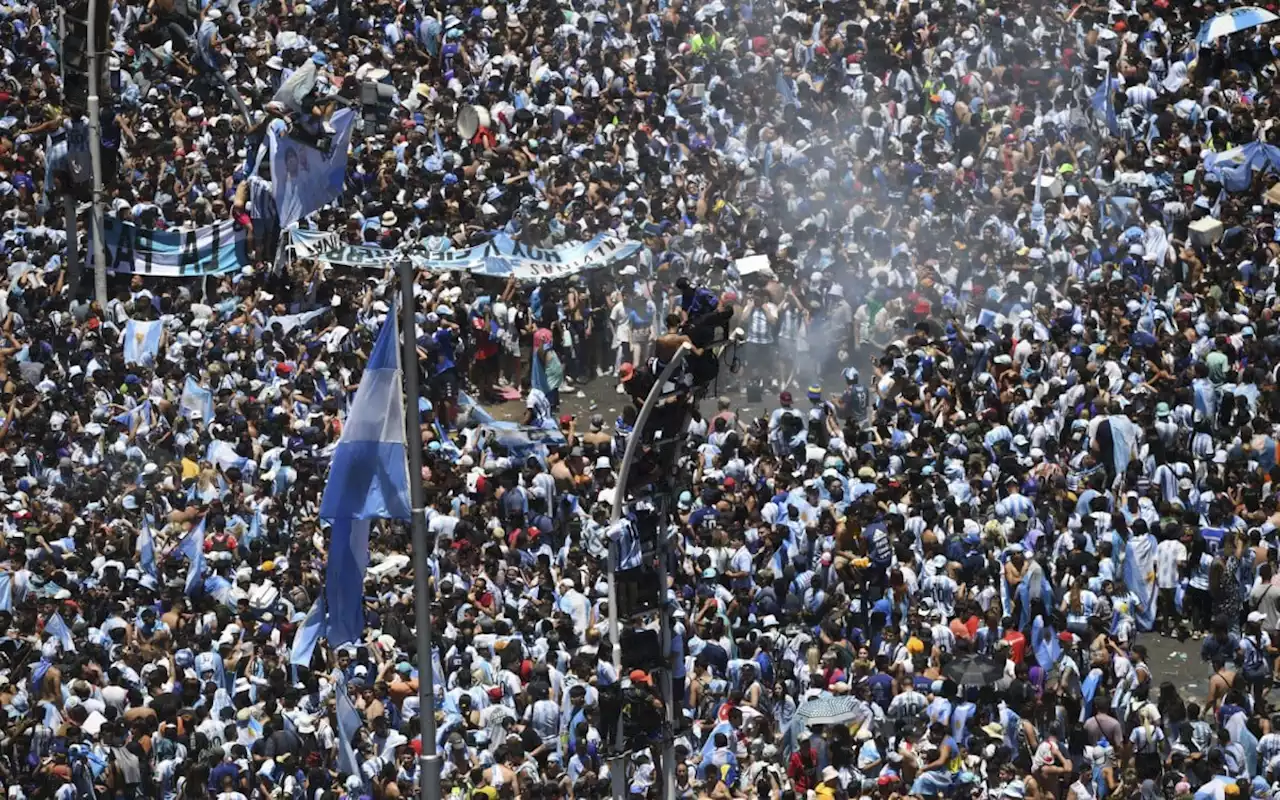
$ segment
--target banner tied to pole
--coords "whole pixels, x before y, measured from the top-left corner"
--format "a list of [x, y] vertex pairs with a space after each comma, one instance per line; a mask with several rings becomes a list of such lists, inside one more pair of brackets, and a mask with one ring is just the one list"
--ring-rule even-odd
[[424, 249], [390, 250], [366, 246], [343, 245], [314, 257], [333, 265], [373, 269], [384, 269], [394, 266], [401, 258], [408, 257], [416, 269], [427, 271], [464, 271], [479, 275], [503, 278], [513, 276], [520, 281], [534, 281], [558, 278], [619, 263], [635, 255], [641, 247], [640, 243], [603, 234], [598, 235], [589, 241], [568, 243], [549, 248], [534, 247], [516, 241], [504, 233], [499, 233], [486, 243], [472, 247], [443, 251], [431, 251]]

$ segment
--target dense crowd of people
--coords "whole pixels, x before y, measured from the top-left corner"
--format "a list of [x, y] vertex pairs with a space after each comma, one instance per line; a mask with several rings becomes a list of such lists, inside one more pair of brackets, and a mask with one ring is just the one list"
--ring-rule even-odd
[[[83, 113], [59, 62], [59, 3], [0, 4], [0, 285], [0, 779], [11, 798], [395, 799], [419, 794], [422, 753], [440, 753], [446, 798], [596, 798], [609, 796], [611, 768], [634, 797], [664, 797], [664, 743], [674, 737], [676, 798], [1266, 799], [1280, 793], [1280, 716], [1269, 705], [1280, 631], [1278, 241], [1276, 45], [1266, 24], [1200, 40], [1201, 24], [1232, 9], [1219, 1], [1043, 4], [1004, 0], [441, 3], [114, 1], [101, 122], [107, 216], [148, 230], [183, 232], [231, 219], [250, 241], [243, 269], [203, 278], [113, 273], [106, 304], [70, 265], [91, 257], [85, 223], [66, 248], [63, 178], [49, 163]], [[418, 652], [409, 525], [375, 522], [358, 641], [322, 641], [298, 664], [294, 642], [325, 589], [331, 525], [319, 515], [328, 469], [379, 331], [400, 302], [394, 273], [348, 266], [288, 248], [271, 179], [272, 136], [326, 144], [340, 109], [359, 112], [342, 190], [297, 225], [353, 246], [445, 252], [504, 237], [545, 249], [606, 235], [643, 244], [629, 259], [547, 281], [422, 269], [413, 292], [423, 402], [419, 406], [434, 652]], [[656, 670], [614, 667], [606, 580], [613, 504], [648, 487], [665, 497], [663, 608], [674, 631]], [[659, 414], [679, 435], [648, 443], [627, 486], [617, 486], [620, 462], [654, 379], [684, 345], [691, 354]], [[1205, 694], [1190, 696], [1155, 650], [1200, 655]], [[617, 762], [606, 699], [619, 697], [640, 727]], [[131, 332], [160, 321], [153, 355]], [[458, 123], [467, 106], [486, 111], [479, 131]], [[421, 741], [421, 714], [434, 714], [437, 741]], [[430, 661], [434, 708], [418, 700]]]

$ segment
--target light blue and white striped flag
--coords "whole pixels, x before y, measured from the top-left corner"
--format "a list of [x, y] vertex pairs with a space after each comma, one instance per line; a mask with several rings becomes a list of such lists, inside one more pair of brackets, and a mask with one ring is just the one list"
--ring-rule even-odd
[[155, 551], [154, 536], [148, 520], [144, 519], [142, 530], [139, 536], [137, 546], [140, 565], [145, 573], [156, 578], [158, 573], [155, 557]]
[[320, 593], [296, 631], [291, 648], [290, 663], [296, 666], [306, 667], [310, 666], [315, 647], [325, 630], [326, 612], [325, 598], [324, 594]]
[[246, 546], [255, 540], [262, 537], [262, 511], [259, 509], [254, 511], [254, 514], [251, 520], [249, 529], [244, 538]]
[[406, 454], [404, 409], [399, 358], [399, 337], [395, 314], [389, 314], [380, 332], [350, 408], [350, 412], [332, 457], [329, 475], [322, 499], [320, 517], [329, 520], [410, 519], [410, 503]]
[[247, 469], [250, 459], [238, 454], [233, 444], [220, 440], [212, 440], [206, 450], [205, 460], [213, 464], [223, 471], [233, 468], [237, 468], [243, 472]]
[[336, 700], [336, 712], [338, 724], [338, 754], [337, 765], [340, 773], [362, 777], [359, 758], [352, 743], [360, 728], [360, 718], [349, 696], [345, 677], [341, 671], [337, 671]]
[[296, 328], [308, 326], [330, 309], [326, 306], [312, 311], [294, 314], [274, 316], [268, 318], [264, 326], [266, 330], [274, 331], [275, 326], [279, 325], [282, 333], [287, 334]]
[[56, 638], [64, 651], [75, 652], [76, 650], [75, 643], [71, 631], [59, 613], [56, 613], [48, 619], [45, 625], [45, 633]]
[[363, 580], [369, 560], [368, 546], [371, 520], [381, 518], [410, 519], [409, 479], [406, 456], [404, 407], [402, 395], [398, 328], [394, 312], [385, 320], [350, 408], [350, 413], [331, 460], [330, 472], [321, 503], [320, 517], [331, 522], [330, 546], [326, 568], [327, 637], [335, 646], [363, 639]]
[[127, 324], [124, 334], [124, 358], [126, 365], [133, 364], [153, 365], [159, 350], [164, 324], [160, 321], [142, 321], [130, 319]]
[[212, 391], [201, 386], [197, 380], [191, 376], [187, 376], [179, 403], [183, 417], [189, 419], [198, 413], [203, 421], [207, 423], [213, 418], [214, 408], [214, 399]]
[[113, 421], [118, 423], [133, 431], [137, 426], [148, 425], [152, 424], [153, 419], [151, 402], [148, 400], [139, 405], [114, 417]]
[[334, 647], [362, 641], [364, 628], [363, 582], [369, 561], [370, 520], [337, 519], [332, 521], [330, 532], [330, 548], [327, 559], [325, 580], [328, 614], [325, 635]]
[[203, 589], [203, 574], [205, 566], [204, 543], [206, 523], [204, 518], [189, 532], [179, 547], [179, 551], [188, 558], [189, 566], [184, 588], [184, 592], [189, 596], [198, 595]]

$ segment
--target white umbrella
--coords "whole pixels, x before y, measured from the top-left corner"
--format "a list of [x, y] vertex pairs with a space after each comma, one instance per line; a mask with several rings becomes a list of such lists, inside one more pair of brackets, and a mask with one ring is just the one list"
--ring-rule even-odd
[[865, 706], [856, 698], [847, 696], [816, 697], [803, 703], [796, 711], [796, 719], [801, 720], [808, 725], [833, 725], [850, 722], [862, 715]]
[[1232, 9], [1215, 16], [1203, 24], [1197, 37], [1198, 45], [1205, 46], [1224, 36], [1272, 22], [1280, 18], [1272, 12], [1262, 8], [1250, 6]]

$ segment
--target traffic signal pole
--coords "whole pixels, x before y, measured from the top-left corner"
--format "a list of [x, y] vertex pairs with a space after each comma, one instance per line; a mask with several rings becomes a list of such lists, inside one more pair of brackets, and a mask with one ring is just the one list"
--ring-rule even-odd
[[101, 143], [101, 126], [99, 88], [100, 76], [99, 67], [102, 47], [107, 43], [98, 41], [98, 15], [107, 11], [105, 4], [94, 0], [88, 2], [88, 95], [87, 102], [93, 198], [91, 216], [94, 276], [94, 297], [100, 308], [104, 310], [108, 302], [106, 275], [106, 260], [104, 220], [104, 188]]
[[[618, 468], [610, 518], [610, 528], [620, 520], [626, 503], [627, 485], [631, 468], [636, 455], [640, 452], [644, 429], [652, 412], [663, 393], [663, 388], [681, 365], [691, 349], [687, 343], [682, 344], [658, 377], [640, 409], [625, 448], [622, 461]], [[621, 635], [616, 578], [618, 563], [618, 545], [610, 535], [607, 579], [609, 622], [613, 666], [618, 680], [622, 681], [622, 658]], [[612, 800], [624, 800], [628, 795], [626, 777], [628, 755], [622, 750], [623, 738], [623, 717], [618, 714], [616, 747], [620, 752], [608, 760]], [[663, 630], [662, 639], [668, 665], [663, 677], [663, 695], [668, 721], [672, 720], [670, 663], [670, 613], [666, 607], [666, 573], [665, 564], [661, 567], [660, 600], [664, 608], [662, 612]], [[664, 760], [671, 764], [672, 770], [669, 780], [664, 773], [664, 785], [674, 786], [673, 755], [669, 760], [665, 755], [669, 749], [673, 754], [672, 732], [669, 728], [664, 738]], [[659, 552], [661, 559], [666, 557], [665, 543], [660, 540]], [[659, 536], [665, 536], [665, 531], [660, 531]]]

